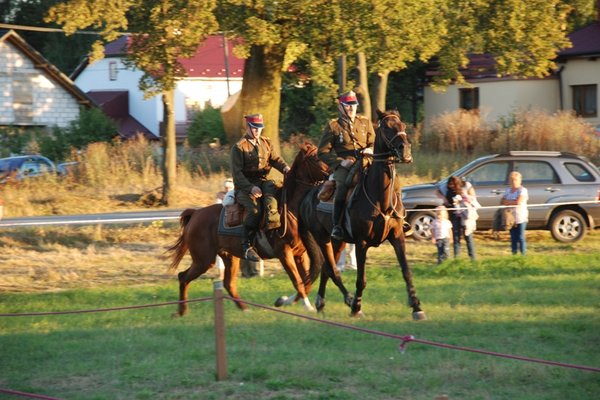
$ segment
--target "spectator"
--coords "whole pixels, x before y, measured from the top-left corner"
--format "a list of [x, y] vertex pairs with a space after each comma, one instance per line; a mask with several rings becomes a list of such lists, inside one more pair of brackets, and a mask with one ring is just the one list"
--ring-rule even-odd
[[528, 190], [522, 186], [522, 175], [517, 171], [512, 171], [509, 177], [511, 187], [506, 190], [501, 201], [501, 205], [514, 206], [512, 210], [515, 222], [509, 231], [511, 240], [511, 246], [512, 254], [517, 254], [518, 250], [522, 255], [526, 255], [526, 243], [525, 232], [528, 219], [528, 210], [527, 206], [528, 198]]
[[432, 242], [436, 244], [437, 250], [437, 263], [440, 264], [449, 257], [449, 243], [453, 233], [452, 224], [448, 218], [448, 212], [445, 206], [438, 206], [435, 211], [436, 213], [436, 217], [432, 223], [431, 227], [432, 237]]
[[[216, 204], [222, 204], [225, 197], [228, 192], [234, 188], [233, 180], [231, 178], [227, 178], [224, 182], [223, 186], [223, 190], [217, 192], [216, 197]], [[219, 279], [222, 280], [224, 279], [224, 270], [225, 268], [224, 263], [221, 257], [217, 255], [216, 258], [216, 266], [219, 272]]]
[[479, 207], [476, 197], [475, 191], [472, 185], [455, 176], [451, 176], [448, 180], [447, 185], [439, 187], [437, 192], [438, 196], [442, 198], [445, 206], [452, 210], [449, 214], [449, 219], [452, 224], [454, 259], [460, 255], [461, 243], [461, 237], [464, 237], [470, 259], [475, 262], [475, 250], [473, 236], [476, 226], [477, 213], [475, 209]]
[[357, 265], [355, 249], [355, 244], [351, 243], [346, 243], [343, 248], [339, 259], [337, 263], [337, 267], [340, 272], [344, 272], [345, 269], [353, 270], [357, 270]]

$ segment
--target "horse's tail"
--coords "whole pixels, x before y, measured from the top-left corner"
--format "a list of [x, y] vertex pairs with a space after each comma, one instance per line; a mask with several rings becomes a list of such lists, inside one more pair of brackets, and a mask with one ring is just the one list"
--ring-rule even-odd
[[172, 261], [169, 267], [169, 270], [175, 270], [183, 258], [186, 253], [188, 249], [188, 245], [185, 240], [185, 228], [189, 222], [192, 216], [196, 209], [186, 209], [181, 213], [180, 218], [180, 222], [181, 230], [180, 235], [176, 242], [171, 246], [167, 248], [167, 252], [173, 252]]

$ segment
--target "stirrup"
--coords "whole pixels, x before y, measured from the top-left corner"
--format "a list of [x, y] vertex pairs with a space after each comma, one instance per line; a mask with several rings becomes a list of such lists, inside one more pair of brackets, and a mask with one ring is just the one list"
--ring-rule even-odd
[[257, 262], [262, 261], [260, 257], [252, 246], [247, 246], [249, 247], [244, 250], [244, 259], [245, 259], [249, 261]]
[[403, 225], [403, 230], [405, 237], [407, 237], [413, 235], [414, 231], [411, 225], [405, 222]]
[[331, 234], [331, 238], [335, 239], [336, 240], [343, 240], [343, 230], [341, 226], [339, 225], [335, 225], [332, 230]]

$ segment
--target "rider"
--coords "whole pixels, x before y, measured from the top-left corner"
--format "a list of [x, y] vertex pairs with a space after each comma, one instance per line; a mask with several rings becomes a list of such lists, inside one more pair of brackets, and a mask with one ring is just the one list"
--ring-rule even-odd
[[280, 156], [267, 137], [260, 136], [264, 127], [263, 117], [260, 113], [244, 116], [246, 123], [246, 134], [231, 148], [231, 171], [239, 202], [246, 210], [246, 216], [242, 225], [242, 246], [244, 258], [248, 260], [257, 262], [261, 260], [252, 243], [259, 227], [261, 206], [257, 200], [263, 196], [263, 204], [267, 214], [268, 224], [269, 229], [277, 228], [280, 223], [277, 201], [274, 196], [276, 189], [274, 181], [266, 178], [272, 167], [274, 167], [285, 175], [290, 168]]
[[343, 240], [343, 230], [341, 225], [345, 204], [345, 200], [348, 189], [346, 182], [349, 170], [361, 154], [373, 154], [373, 149], [375, 134], [371, 121], [366, 117], [357, 115], [358, 101], [355, 91], [348, 91], [338, 96], [338, 118], [330, 120], [324, 129], [318, 147], [318, 157], [329, 166], [330, 179], [335, 180], [337, 189], [334, 202], [333, 221], [334, 226], [330, 236], [337, 240]]

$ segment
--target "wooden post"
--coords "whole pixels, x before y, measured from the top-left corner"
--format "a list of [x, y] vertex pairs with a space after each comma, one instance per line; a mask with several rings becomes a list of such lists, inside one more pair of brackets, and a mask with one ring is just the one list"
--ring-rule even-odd
[[223, 282], [219, 280], [213, 283], [214, 322], [215, 336], [216, 360], [216, 377], [217, 381], [223, 380], [227, 378], [227, 362], [226, 353], [225, 330], [223, 296]]

